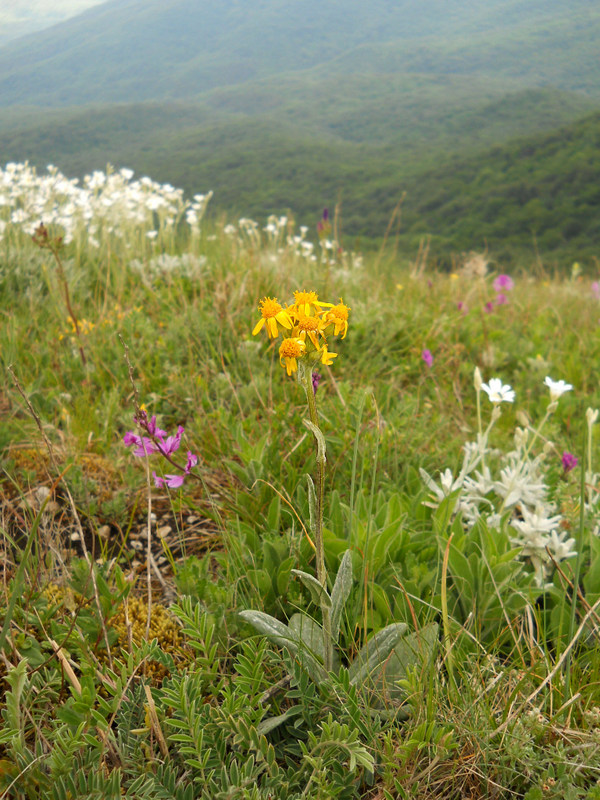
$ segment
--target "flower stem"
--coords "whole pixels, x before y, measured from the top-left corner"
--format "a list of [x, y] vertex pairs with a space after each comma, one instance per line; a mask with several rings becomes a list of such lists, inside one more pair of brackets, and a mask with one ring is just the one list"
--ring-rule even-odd
[[[323, 518], [325, 467], [326, 459], [324, 450], [315, 435], [315, 443], [317, 448], [316, 501], [315, 527], [313, 533], [315, 541], [317, 579], [326, 591], [328, 590], [328, 578], [324, 554], [323, 527]], [[304, 366], [300, 376], [306, 393], [310, 420], [315, 429], [321, 433], [319, 425], [315, 394], [312, 381], [312, 368]], [[324, 661], [325, 670], [332, 671], [333, 655], [331, 629], [331, 612], [328, 606], [321, 604], [322, 615], [325, 657]]]

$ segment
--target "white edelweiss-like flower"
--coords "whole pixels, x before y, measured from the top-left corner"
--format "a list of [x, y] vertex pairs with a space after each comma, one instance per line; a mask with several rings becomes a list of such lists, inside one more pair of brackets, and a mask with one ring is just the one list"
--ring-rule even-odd
[[500, 480], [494, 481], [494, 490], [503, 500], [504, 507], [508, 508], [520, 502], [535, 506], [545, 502], [547, 488], [534, 463], [529, 461], [512, 461], [500, 470]]
[[471, 475], [464, 477], [464, 488], [469, 496], [483, 500], [488, 493], [494, 489], [494, 485], [489, 468], [485, 465], [482, 471], [477, 470]]
[[555, 401], [563, 394], [573, 389], [572, 385], [567, 383], [563, 380], [555, 381], [548, 376], [546, 376], [544, 383], [549, 388], [551, 401]]
[[491, 402], [495, 404], [503, 402], [514, 402], [515, 398], [515, 392], [509, 384], [503, 384], [500, 378], [491, 378], [488, 384], [484, 383], [481, 384], [481, 388], [486, 392]]
[[575, 548], [576, 542], [574, 538], [566, 538], [569, 534], [565, 531], [559, 533], [554, 529], [550, 534], [549, 540], [547, 546], [557, 562], [576, 556], [577, 552]]
[[[425, 484], [432, 492], [438, 502], [442, 502], [445, 498], [458, 489], [462, 488], [463, 481], [460, 478], [455, 480], [451, 471], [449, 468], [439, 475], [440, 481], [440, 485], [438, 485], [422, 467], [419, 471]], [[426, 505], [432, 505], [427, 502]]]
[[[551, 517], [546, 516], [545, 509], [539, 505], [534, 511], [530, 511], [527, 507], [523, 505], [521, 512], [523, 519], [519, 520], [513, 520], [510, 524], [520, 534], [512, 542], [523, 547], [522, 555], [529, 556], [544, 551], [550, 540], [550, 535], [561, 524], [562, 518], [559, 514]], [[555, 535], [554, 542], [559, 541]]]

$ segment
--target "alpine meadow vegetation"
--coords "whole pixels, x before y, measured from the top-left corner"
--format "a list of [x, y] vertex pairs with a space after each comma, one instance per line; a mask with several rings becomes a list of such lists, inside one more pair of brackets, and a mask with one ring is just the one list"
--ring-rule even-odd
[[439, 268], [424, 246], [409, 253], [390, 233], [378, 251], [363, 255], [346, 246], [336, 212], [297, 222], [292, 215], [206, 221], [210, 192], [193, 196], [125, 169], [93, 172], [78, 183], [51, 167], [45, 174], [13, 162], [0, 171], [1, 459], [0, 799], [321, 800], [600, 799], [600, 488], [599, 443], [600, 276], [575, 265], [566, 273], [534, 275], [494, 260], [494, 252], [454, 255], [452, 271]]

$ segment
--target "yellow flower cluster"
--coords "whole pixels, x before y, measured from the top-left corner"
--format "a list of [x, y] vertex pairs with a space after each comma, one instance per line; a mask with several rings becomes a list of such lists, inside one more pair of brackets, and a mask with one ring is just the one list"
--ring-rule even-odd
[[253, 336], [265, 328], [270, 339], [276, 339], [281, 334], [283, 338], [279, 351], [281, 365], [285, 368], [288, 376], [298, 370], [298, 359], [305, 358], [311, 364], [322, 363], [329, 366], [338, 354], [328, 351], [327, 336], [332, 334], [345, 336], [348, 328], [348, 314], [350, 310], [341, 300], [337, 305], [320, 301], [315, 291], [294, 291], [294, 304], [283, 307], [276, 298], [264, 297], [259, 304], [260, 318], [253, 330]]
[[[105, 327], [117, 324], [134, 312], [140, 313], [143, 310], [141, 305], [128, 310], [123, 310], [121, 306], [117, 303], [112, 311], [110, 309], [106, 316], [96, 323], [83, 318], [77, 320], [77, 325], [79, 329], [79, 335], [89, 336], [95, 328], [99, 326]], [[74, 320], [68, 315], [66, 321], [69, 328], [59, 334], [59, 341], [69, 337], [72, 343], [75, 343], [75, 337], [77, 330]]]

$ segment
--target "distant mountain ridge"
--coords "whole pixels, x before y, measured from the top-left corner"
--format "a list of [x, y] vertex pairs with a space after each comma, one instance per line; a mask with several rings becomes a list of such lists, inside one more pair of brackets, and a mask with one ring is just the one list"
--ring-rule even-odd
[[0, 106], [17, 105], [57, 106], [197, 97], [210, 89], [301, 71], [395, 73], [410, 72], [503, 75], [527, 85], [553, 85], [564, 88], [600, 93], [600, 63], [594, 43], [600, 39], [600, 9], [586, 0], [573, 0], [567, 5], [556, 0], [497, 0], [469, 3], [458, 0], [372, 0], [368, 5], [359, 0], [219, 0], [124, 0], [110, 0], [49, 29], [17, 40], [0, 49]]
[[[403, 253], [414, 253], [423, 237], [431, 237], [430, 255], [449, 265], [451, 253], [489, 248], [491, 256], [508, 265], [527, 253], [532, 259], [536, 251], [549, 263], [568, 264], [574, 260], [593, 261], [600, 248], [600, 160], [600, 115], [599, 111], [549, 133], [541, 132], [472, 152], [473, 138], [460, 153], [445, 152], [442, 138], [416, 161], [403, 159], [402, 150], [371, 148], [361, 143], [313, 139], [293, 124], [255, 117], [212, 117], [206, 107], [183, 104], [151, 104], [72, 111], [64, 118], [56, 110], [48, 127], [0, 131], [0, 151], [20, 161], [18, 148], [43, 155], [36, 160], [40, 167], [51, 161], [66, 166], [70, 175], [105, 167], [103, 156], [109, 146], [116, 166], [134, 167], [136, 172], [186, 188], [188, 194], [215, 189], [211, 210], [235, 220], [237, 214], [264, 220], [268, 214], [290, 209], [301, 225], [316, 221], [323, 206], [341, 202], [341, 226], [346, 244], [359, 237], [380, 239], [400, 198], [405, 194], [399, 231]], [[546, 90], [533, 90], [481, 110], [480, 114], [504, 116], [509, 108], [520, 109], [522, 131], [537, 109], [551, 108]], [[481, 116], [476, 112], [460, 120], [465, 136]], [[555, 101], [559, 106], [564, 98], [558, 93]]]
[[512, 248], [527, 249], [533, 241], [553, 254], [593, 258], [600, 246], [597, 152], [600, 147], [600, 58], [600, 5], [583, 0], [470, 0], [342, 0], [142, 0], [110, 0], [54, 27], [0, 48], [0, 162], [28, 160], [40, 167], [52, 162], [72, 177], [105, 167], [108, 162], [182, 187], [189, 193], [214, 189], [213, 210], [259, 218], [290, 208], [306, 223], [324, 206], [342, 202], [344, 232], [375, 239], [384, 233], [394, 207], [406, 191], [402, 214], [402, 240], [411, 248], [428, 234], [437, 253], [491, 246], [508, 259]]

